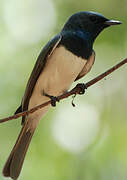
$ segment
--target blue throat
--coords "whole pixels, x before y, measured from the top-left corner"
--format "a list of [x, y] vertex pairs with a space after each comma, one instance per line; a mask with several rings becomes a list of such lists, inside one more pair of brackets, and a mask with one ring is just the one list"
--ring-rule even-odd
[[77, 30], [75, 34], [80, 38], [84, 39], [84, 41], [85, 41], [89, 44], [93, 43], [92, 33], [88, 32], [89, 31], [84, 31], [78, 30], [78, 32]]
[[76, 31], [64, 31], [60, 34], [62, 34], [62, 39], [60, 44], [64, 46], [67, 50], [71, 51], [71, 52], [79, 57], [82, 57], [84, 59], [89, 59], [90, 55], [91, 56], [93, 49], [93, 45], [94, 39], [91, 33], [86, 31], [78, 30]]

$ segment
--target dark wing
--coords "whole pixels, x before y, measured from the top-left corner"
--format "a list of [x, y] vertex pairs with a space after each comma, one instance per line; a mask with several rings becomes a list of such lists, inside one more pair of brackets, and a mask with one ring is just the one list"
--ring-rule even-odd
[[[16, 110], [15, 114], [20, 113], [18, 112], [26, 111], [28, 109], [29, 101], [31, 96], [36, 83], [38, 78], [40, 74], [43, 70], [45, 66], [46, 62], [46, 58], [50, 56], [58, 45], [60, 43], [61, 39], [61, 35], [58, 35], [56, 36], [47, 43], [47, 44], [42, 50], [39, 56], [38, 57], [35, 65], [28, 81], [25, 91], [22, 101], [21, 106]], [[22, 123], [23, 123], [25, 119], [25, 115], [22, 119]]]

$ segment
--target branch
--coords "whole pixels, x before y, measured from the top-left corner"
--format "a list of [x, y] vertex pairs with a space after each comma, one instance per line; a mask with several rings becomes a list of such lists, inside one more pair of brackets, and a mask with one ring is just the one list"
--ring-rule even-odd
[[[127, 58], [123, 60], [119, 63], [111, 68], [105, 72], [99, 75], [95, 78], [91, 80], [85, 84], [85, 88], [86, 86], [87, 88], [93, 85], [105, 77], [110, 74], [114, 71], [119, 68], [126, 63], [127, 63]], [[12, 116], [6, 117], [8, 118], [0, 119], [0, 123], [1, 123], [11, 120], [19, 118], [19, 117], [27, 115], [36, 111], [50, 104], [51, 104], [51, 100], [50, 100], [46, 102], [37, 106], [35, 106], [35, 107], [31, 109], [17, 114]], [[79, 94], [80, 94], [81, 89], [80, 88], [80, 87], [76, 85], [73, 89], [69, 91], [64, 94], [61, 95], [56, 98], [59, 100], [61, 100], [66, 98], [72, 95]]]

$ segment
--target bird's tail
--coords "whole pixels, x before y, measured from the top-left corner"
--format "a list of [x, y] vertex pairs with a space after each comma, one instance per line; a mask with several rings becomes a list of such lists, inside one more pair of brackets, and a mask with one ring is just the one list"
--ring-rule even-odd
[[15, 145], [14, 146], [11, 152], [5, 165], [3, 169], [3, 175], [6, 177], [10, 177], [14, 180], [17, 180], [18, 177], [22, 168], [22, 167], [26, 153], [30, 143], [32, 137], [34, 133], [35, 129], [33, 130], [28, 129], [27, 123], [25, 123], [25, 124], [22, 128]]

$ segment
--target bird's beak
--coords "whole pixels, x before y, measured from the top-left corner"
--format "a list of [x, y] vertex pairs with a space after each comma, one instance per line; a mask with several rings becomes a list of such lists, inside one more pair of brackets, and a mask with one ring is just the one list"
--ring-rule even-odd
[[117, 25], [122, 24], [122, 22], [114, 20], [108, 20], [104, 22], [104, 24], [109, 26], [113, 25]]

